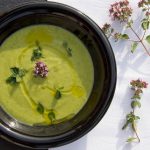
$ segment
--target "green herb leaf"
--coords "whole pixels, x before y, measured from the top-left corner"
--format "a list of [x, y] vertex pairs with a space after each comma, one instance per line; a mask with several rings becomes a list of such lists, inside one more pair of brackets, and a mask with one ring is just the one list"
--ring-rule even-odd
[[17, 82], [16, 77], [11, 76], [6, 79], [6, 83], [11, 84], [16, 84]]
[[141, 118], [139, 116], [135, 116], [135, 120], [139, 120]]
[[11, 73], [12, 71], [13, 76], [17, 76], [21, 77], [25, 76], [25, 75], [27, 71], [24, 69], [20, 69], [17, 67], [12, 67], [11, 69], [10, 67]]
[[60, 99], [62, 95], [60, 90], [57, 90], [55, 94], [55, 99]]
[[37, 111], [41, 114], [45, 113], [44, 112], [44, 107], [40, 102], [37, 107]]
[[128, 141], [129, 143], [134, 141], [138, 139], [134, 137], [131, 137], [127, 139], [127, 143]]
[[123, 40], [129, 39], [129, 36], [126, 34], [122, 34], [121, 37], [121, 39], [125, 39]]
[[115, 33], [113, 37], [114, 37], [116, 43], [118, 40], [125, 40], [129, 39], [129, 36], [127, 34], [123, 34], [116, 32], [118, 33]]
[[132, 101], [131, 106], [132, 108], [139, 107], [140, 108], [141, 107], [141, 103], [138, 101]]
[[129, 123], [133, 123], [135, 119], [135, 116], [132, 111], [130, 114], [128, 114], [126, 118]]
[[135, 116], [133, 112], [132, 112], [126, 116], [127, 121], [130, 123], [132, 123], [136, 120], [140, 119], [140, 117], [139, 116]]
[[67, 53], [69, 57], [72, 57], [72, 49], [69, 47], [67, 42], [63, 42], [63, 44], [62, 44]]
[[142, 26], [143, 30], [145, 30], [149, 29], [149, 21], [147, 20], [143, 22], [142, 21]]
[[51, 121], [52, 123], [54, 119], [55, 121], [55, 113], [53, 112], [49, 112], [48, 117]]
[[146, 38], [146, 40], [150, 45], [150, 36], [149, 34]]
[[133, 54], [136, 49], [138, 45], [138, 42], [134, 42], [135, 43], [132, 43], [131, 47], [131, 51]]
[[15, 67], [13, 67], [9, 69], [11, 70], [11, 71], [14, 76], [18, 75], [19, 73], [19, 68]]
[[19, 83], [22, 79], [23, 75], [24, 77], [27, 71], [24, 69], [20, 69], [17, 67], [13, 67], [11, 68], [10, 69], [12, 73], [12, 75], [6, 79], [6, 83], [11, 84]]
[[41, 58], [42, 58], [42, 53], [39, 49], [35, 49], [34, 51], [33, 49], [33, 55], [32, 53], [31, 61], [35, 61]]
[[136, 94], [130, 99], [141, 99], [141, 96]]
[[35, 61], [43, 57], [42, 50], [41, 46], [40, 46], [38, 41], [36, 41], [36, 44], [37, 48], [33, 50], [32, 57], [31, 56], [31, 61]]

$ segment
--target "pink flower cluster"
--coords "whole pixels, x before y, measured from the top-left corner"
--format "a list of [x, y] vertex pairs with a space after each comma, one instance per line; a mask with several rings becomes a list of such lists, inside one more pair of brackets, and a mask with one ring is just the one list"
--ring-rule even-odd
[[148, 84], [148, 83], [139, 79], [135, 80], [132, 80], [130, 83], [130, 85], [134, 88], [142, 89], [143, 88], [147, 88]]
[[138, 7], [142, 7], [146, 4], [148, 3], [144, 0], [140, 0], [139, 4], [138, 2]]
[[119, 2], [114, 2], [116, 3], [112, 4], [110, 10], [109, 8], [110, 15], [114, 20], [118, 20], [122, 22], [128, 21], [128, 19], [131, 15], [132, 14], [132, 10], [130, 6], [129, 5], [129, 1], [127, 0], [123, 0]]
[[39, 76], [43, 78], [47, 76], [48, 74], [48, 69], [47, 65], [42, 62], [38, 61], [40, 62], [36, 62], [34, 70], [34, 74], [36, 77]]

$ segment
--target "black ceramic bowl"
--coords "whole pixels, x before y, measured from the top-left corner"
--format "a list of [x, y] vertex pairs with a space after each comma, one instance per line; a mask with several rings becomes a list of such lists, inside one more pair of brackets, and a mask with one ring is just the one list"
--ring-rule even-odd
[[74, 118], [70, 120], [56, 125], [46, 126], [37, 126], [33, 127], [22, 124], [16, 120], [7, 115], [1, 108], [0, 111], [0, 127], [1, 137], [11, 142], [24, 146], [34, 148], [45, 148], [54, 147], [62, 145], [69, 143], [78, 139], [87, 133], [101, 120], [109, 106], [113, 97], [114, 92], [116, 83], [116, 65], [114, 55], [111, 47], [109, 43], [99, 27], [89, 18], [85, 15], [79, 11], [75, 9], [65, 5], [56, 3], [48, 2], [39, 3], [28, 4], [19, 7], [11, 11], [3, 16], [0, 20], [0, 44], [11, 34], [17, 30], [24, 27], [37, 24], [49, 24], [59, 26], [68, 30], [78, 37], [85, 45], [90, 53], [93, 62], [94, 68], [94, 85], [90, 96], [87, 103], [84, 107]]

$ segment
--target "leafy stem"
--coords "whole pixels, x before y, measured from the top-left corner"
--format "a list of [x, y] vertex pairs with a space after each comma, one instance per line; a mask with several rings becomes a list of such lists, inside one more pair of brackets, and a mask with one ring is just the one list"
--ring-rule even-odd
[[143, 92], [143, 90], [145, 87], [146, 89], [148, 84], [144, 81], [138, 79], [136, 80], [132, 80], [130, 83], [131, 87], [134, 91], [134, 95], [130, 98], [132, 99], [131, 105], [132, 111], [128, 114], [127, 114], [126, 118], [126, 122], [122, 128], [122, 130], [126, 129], [130, 124], [131, 126], [131, 128], [134, 133], [136, 137], [131, 137], [127, 139], [127, 142], [136, 142], [134, 141], [140, 142], [140, 138], [137, 131], [137, 122], [140, 118], [141, 117], [137, 116], [136, 117], [135, 110], [138, 106], [139, 109], [141, 106], [141, 101], [140, 103], [141, 95]]
[[36, 48], [33, 49], [33, 52], [31, 57], [31, 61], [35, 61], [41, 59], [39, 58], [43, 58], [42, 49], [40, 45], [39, 41], [37, 41], [35, 42]]
[[6, 83], [13, 85], [14, 84], [20, 83], [22, 79], [25, 75], [27, 72], [27, 70], [18, 68], [19, 67], [14, 67], [10, 68], [11, 73], [11, 77], [10, 75], [6, 80]]
[[46, 115], [51, 122], [51, 125], [56, 118], [56, 114], [55, 116], [54, 110], [47, 110], [40, 102], [39, 104], [38, 102], [37, 107], [36, 109], [38, 113], [42, 115]]

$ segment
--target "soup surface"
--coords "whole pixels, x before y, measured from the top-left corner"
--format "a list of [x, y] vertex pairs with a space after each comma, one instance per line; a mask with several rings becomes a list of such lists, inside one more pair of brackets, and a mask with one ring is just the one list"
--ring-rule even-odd
[[59, 27], [50, 25], [33, 25], [19, 30], [8, 37], [2, 44], [0, 48], [1, 63], [0, 76], [0, 105], [8, 114], [16, 119], [21, 122], [29, 125], [33, 125], [38, 124], [45, 125], [54, 124], [70, 119], [80, 111], [86, 102], [89, 96], [93, 86], [94, 73], [92, 61], [87, 49], [79, 39], [71, 33]]

